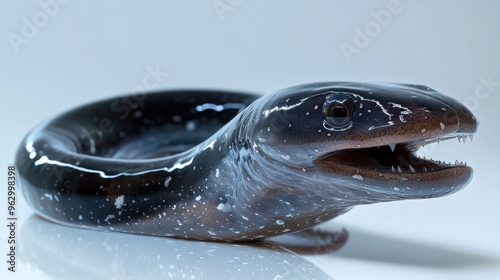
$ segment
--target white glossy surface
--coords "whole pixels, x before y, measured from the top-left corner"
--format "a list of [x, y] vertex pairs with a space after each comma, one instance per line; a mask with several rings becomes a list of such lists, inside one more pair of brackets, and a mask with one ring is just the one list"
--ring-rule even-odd
[[[2, 133], [0, 182], [5, 185], [7, 164], [12, 163], [15, 150], [22, 137], [41, 120], [83, 103], [145, 88], [152, 89], [185, 87], [222, 88], [265, 93], [295, 84], [325, 80], [383, 81], [425, 84], [465, 102], [482, 122], [473, 143], [444, 142], [424, 152], [434, 158], [465, 161], [475, 169], [475, 178], [466, 189], [449, 197], [423, 201], [406, 201], [358, 207], [324, 227], [346, 227], [350, 232], [350, 239], [344, 248], [332, 254], [299, 258], [284, 252], [262, 251], [258, 249], [223, 245], [206, 244], [76, 230], [37, 221], [18, 193], [20, 207], [17, 212], [22, 224], [17, 233], [18, 241], [29, 253], [19, 252], [18, 274], [7, 273], [4, 261], [0, 268], [0, 278], [8, 279], [52, 279], [57, 276], [68, 279], [91, 275], [97, 279], [156, 279], [161, 272], [167, 277], [171, 265], [186, 272], [186, 278], [209, 279], [216, 273], [231, 278], [241, 267], [255, 272], [253, 279], [307, 279], [305, 271], [319, 278], [327, 274], [336, 279], [496, 279], [500, 277], [500, 192], [498, 188], [498, 112], [500, 85], [500, 37], [498, 33], [500, 4], [495, 1], [351, 1], [347, 2], [329, 1], [254, 1], [236, 0], [204, 1], [194, 4], [182, 1], [136, 3], [67, 0], [47, 12], [37, 1], [5, 1], [0, 4], [0, 89], [2, 95]], [[24, 27], [27, 36], [17, 51], [10, 41], [12, 31], [21, 37]], [[0, 255], [6, 256], [7, 237], [6, 226], [0, 228]], [[171, 245], [180, 250], [186, 264], [167, 254]], [[213, 3], [227, 3], [232, 6], [220, 18]], [[5, 224], [6, 193], [3, 187], [0, 196], [0, 210]], [[205, 262], [209, 246], [217, 246], [218, 258]], [[347, 57], [341, 50], [348, 44], [358, 48], [356, 52]], [[363, 41], [356, 28], [372, 32], [368, 40]], [[51, 254], [58, 257], [30, 258], [36, 252]], [[268, 253], [267, 262], [256, 261], [255, 255]], [[241, 263], [227, 261], [236, 256], [247, 256]], [[29, 30], [26, 21], [33, 22], [34, 15], [38, 26]], [[287, 270], [285, 262], [305, 270]], [[375, 17], [391, 14], [377, 25]], [[78, 244], [78, 236], [87, 241], [88, 246]], [[36, 226], [46, 228], [45, 233], [38, 235]], [[271, 271], [257, 269], [266, 265], [274, 267]], [[187, 252], [197, 252], [196, 258]]]

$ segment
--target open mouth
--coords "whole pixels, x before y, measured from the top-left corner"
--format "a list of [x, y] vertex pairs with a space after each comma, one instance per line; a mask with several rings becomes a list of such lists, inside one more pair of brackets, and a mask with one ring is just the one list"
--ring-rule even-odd
[[352, 174], [354, 178], [370, 177], [376, 179], [381, 177], [395, 179], [415, 181], [426, 181], [435, 180], [438, 174], [443, 177], [448, 177], [458, 172], [442, 172], [445, 171], [453, 171], [450, 169], [463, 169], [472, 170], [463, 162], [458, 160], [449, 163], [417, 156], [416, 153], [420, 148], [428, 144], [456, 138], [460, 142], [465, 143], [469, 138], [472, 142], [473, 134], [460, 134], [458, 135], [401, 143], [366, 148], [350, 149], [332, 152], [318, 160], [324, 163], [327, 162], [330, 167], [347, 175]]

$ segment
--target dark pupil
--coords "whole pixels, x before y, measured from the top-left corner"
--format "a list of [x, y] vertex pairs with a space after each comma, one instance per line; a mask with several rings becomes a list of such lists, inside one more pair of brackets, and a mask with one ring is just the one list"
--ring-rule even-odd
[[337, 126], [342, 126], [348, 123], [350, 119], [347, 117], [349, 117], [349, 113], [346, 107], [342, 104], [337, 104], [332, 107], [330, 112], [331, 114], [330, 120], [332, 125]]
[[354, 102], [350, 96], [346, 94], [340, 93], [336, 94], [327, 95], [326, 100], [323, 104], [323, 112], [325, 119], [324, 121], [326, 125], [330, 126], [332, 130], [339, 130], [344, 128], [348, 129], [347, 127], [352, 123], [353, 115], [355, 110], [355, 106]]
[[342, 119], [346, 118], [348, 114], [348, 113], [345, 107], [341, 105], [335, 105], [332, 109], [332, 117], [334, 118], [338, 118], [337, 122], [338, 121], [341, 121], [342, 123]]

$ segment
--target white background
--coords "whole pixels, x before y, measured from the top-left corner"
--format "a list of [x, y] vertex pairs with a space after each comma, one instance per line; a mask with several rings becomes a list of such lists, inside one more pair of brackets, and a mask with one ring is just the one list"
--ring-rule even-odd
[[[129, 93], [147, 85], [142, 82], [154, 70], [160, 72], [149, 86], [155, 89], [188, 87], [232, 89], [264, 94], [299, 83], [340, 80], [403, 82], [425, 84], [466, 103], [482, 123], [473, 143], [444, 142], [425, 151], [433, 157], [450, 161], [464, 160], [475, 169], [475, 178], [466, 189], [449, 197], [423, 201], [406, 201], [358, 207], [328, 225], [346, 227], [351, 234], [348, 244], [341, 250], [331, 254], [305, 258], [336, 279], [500, 279], [500, 211], [498, 125], [500, 81], [500, 22], [498, 1], [412, 1], [408, 0], [348, 1], [247, 1], [243, 0], [169, 1], [42, 1], [2, 1], [0, 5], [0, 79], [2, 134], [0, 158], [2, 169], [0, 181], [4, 186], [0, 195], [1, 218], [6, 222], [6, 167], [13, 162], [15, 150], [24, 135], [40, 121], [70, 108], [106, 97]], [[18, 262], [18, 274], [6, 272], [7, 231], [5, 226], [0, 226], [0, 273], [2, 279], [47, 278], [42, 270]], [[33, 214], [18, 194], [18, 216], [22, 222]], [[345, 53], [348, 45], [354, 53]]]

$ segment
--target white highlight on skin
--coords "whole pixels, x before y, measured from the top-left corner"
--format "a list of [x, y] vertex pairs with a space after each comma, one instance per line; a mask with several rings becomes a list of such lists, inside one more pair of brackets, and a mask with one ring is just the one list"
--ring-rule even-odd
[[115, 204], [114, 202], [116, 209], [121, 209], [124, 203], [124, 195], [122, 195], [118, 196], [115, 200]]
[[197, 104], [196, 109], [199, 113], [200, 112], [207, 110], [213, 110], [217, 112], [220, 112], [227, 109], [243, 109], [247, 106], [245, 104], [239, 103], [227, 103], [222, 105], [218, 104], [210, 103], [204, 103], [206, 104], [198, 105]]
[[389, 117], [389, 121], [393, 115], [388, 112], [380, 102], [372, 99], [367, 99], [357, 94], [353, 94], [351, 95], [355, 96], [360, 99], [364, 101], [371, 102], [375, 103], [378, 107], [380, 107], [383, 113]]
[[194, 158], [191, 159], [183, 163], [178, 162], [171, 167], [158, 168], [156, 169], [141, 171], [142, 172], [130, 173], [124, 172], [112, 175], [109, 175], [100, 170], [96, 170], [82, 167], [67, 163], [60, 162], [55, 160], [50, 160], [47, 156], [43, 156], [38, 160], [34, 162], [35, 166], [43, 164], [51, 164], [66, 167], [85, 172], [93, 173], [98, 174], [103, 178], [116, 178], [122, 176], [133, 176], [145, 174], [153, 172], [162, 171], [171, 172], [177, 169], [181, 169], [191, 164]]
[[359, 180], [363, 180], [363, 177], [359, 174], [354, 174], [353, 173], [352, 178]]
[[167, 187], [168, 187], [172, 179], [171, 176], [169, 176], [165, 179], [164, 186]]
[[222, 203], [220, 203], [217, 207], [217, 209], [225, 213], [229, 212], [231, 208], [231, 205]]
[[404, 110], [404, 111], [401, 112], [401, 114], [411, 114], [412, 112], [411, 110], [406, 107], [403, 106], [399, 104], [392, 102], [388, 102], [388, 104], [390, 104], [397, 108]]
[[407, 115], [412, 113], [412, 111], [406, 107], [405, 107], [400, 104], [399, 104], [392, 102], [388, 102], [388, 104], [390, 104], [395, 107], [400, 109], [404, 111], [401, 111], [399, 117], [400, 121], [404, 123], [407, 122], [404, 118], [404, 115]]
[[[371, 102], [376, 104], [376, 106], [380, 107], [380, 108], [384, 114], [388, 116], [389, 122], [388, 120], [387, 125], [376, 126], [372, 126], [367, 130], [372, 130], [374, 129], [386, 127], [394, 125], [394, 123], [391, 119], [393, 115], [394, 114], [390, 114], [384, 106], [378, 101], [370, 99], [367, 99], [357, 94], [353, 94], [353, 96], [355, 96], [363, 101]], [[396, 104], [403, 108], [405, 108], [398, 104]]]
[[329, 125], [326, 121], [325, 119], [323, 122], [323, 127], [328, 130], [331, 131], [345, 131], [353, 127], [353, 125], [351, 122], [348, 126], [341, 128], [334, 128]]
[[206, 147], [205, 145], [205, 148], [202, 149], [205, 150], [209, 148], [212, 150], [214, 149], [214, 146], [217, 140], [215, 138], [214, 140], [210, 142]]
[[387, 125], [376, 126], [372, 126], [369, 128], [367, 129], [370, 130], [376, 129], [380, 128], [387, 127], [394, 125], [394, 122], [393, 121], [389, 121]]
[[186, 124], [186, 130], [189, 131], [194, 131], [196, 128], [196, 123], [193, 121], [188, 121]]
[[[278, 106], [276, 106], [270, 109], [265, 110], [262, 114], [266, 117], [270, 116], [268, 115], [276, 111], [290, 110], [304, 103], [307, 99], [312, 98], [316, 96], [322, 95], [325, 93], [319, 93], [302, 99], [298, 102], [294, 104], [290, 105]], [[287, 101], [288, 103], [288, 98]]]
[[33, 146], [33, 141], [28, 141], [25, 147], [26, 149], [30, 154], [29, 153], [29, 158], [32, 159], [36, 157], [36, 151]]
[[104, 221], [107, 222], [111, 219], [115, 218], [115, 215], [113, 214], [111, 214], [107, 216]]

